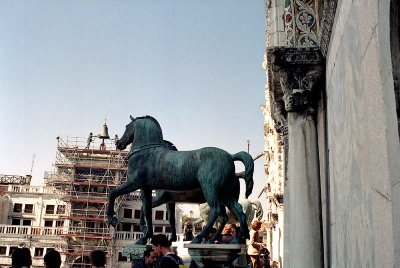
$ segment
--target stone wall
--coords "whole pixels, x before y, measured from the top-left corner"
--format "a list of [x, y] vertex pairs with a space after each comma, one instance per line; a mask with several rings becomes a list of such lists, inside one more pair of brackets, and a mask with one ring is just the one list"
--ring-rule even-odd
[[399, 205], [391, 206], [398, 203], [399, 158], [400, 154], [394, 91], [391, 66], [390, 43], [389, 10], [390, 1], [362, 0], [338, 0], [335, 21], [332, 31], [329, 50], [326, 60], [326, 130], [328, 167], [327, 182], [329, 186], [327, 196], [321, 196], [329, 199], [330, 209], [328, 222], [324, 227], [329, 231], [327, 243], [329, 247], [328, 258], [331, 267], [395, 267], [395, 251], [398, 232], [394, 228], [398, 224]]

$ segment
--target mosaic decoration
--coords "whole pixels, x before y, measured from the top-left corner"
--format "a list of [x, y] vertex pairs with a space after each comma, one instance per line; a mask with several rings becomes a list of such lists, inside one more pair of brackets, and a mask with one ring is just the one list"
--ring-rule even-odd
[[292, 0], [285, 0], [284, 13], [284, 25], [286, 36], [286, 44], [290, 46], [293, 46], [295, 41], [294, 38], [294, 30], [293, 9]]
[[286, 37], [287, 45], [291, 46], [295, 45], [296, 46], [306, 47], [317, 46], [319, 43], [317, 35], [319, 28], [317, 9], [317, 0], [285, 0], [284, 13], [284, 22]]

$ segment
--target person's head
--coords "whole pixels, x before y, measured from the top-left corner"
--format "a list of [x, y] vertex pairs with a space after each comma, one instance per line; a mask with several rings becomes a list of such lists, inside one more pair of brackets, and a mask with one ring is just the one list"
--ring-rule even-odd
[[105, 267], [106, 261], [106, 259], [105, 252], [101, 250], [93, 250], [90, 254], [90, 260], [92, 267]]
[[236, 236], [237, 234], [237, 227], [234, 225], [232, 225], [231, 232], [230, 232], [232, 236]]
[[224, 227], [223, 231], [220, 233], [223, 235], [227, 235], [232, 234], [232, 230], [234, 229], [234, 225], [232, 224], [226, 224]]
[[153, 249], [151, 248], [149, 248], [145, 250], [143, 257], [145, 264], [149, 265], [147, 266], [151, 266], [156, 262], [157, 256], [157, 255]]
[[51, 250], [46, 253], [44, 257], [44, 262], [45, 268], [60, 268], [61, 264], [61, 257], [59, 252], [55, 250]]
[[256, 220], [254, 221], [253, 221], [251, 225], [252, 229], [258, 231], [261, 227], [262, 224], [261, 221]]
[[12, 267], [15, 268], [20, 268], [24, 266], [29, 267], [32, 265], [32, 261], [30, 249], [28, 248], [18, 248], [13, 252], [12, 257]]
[[159, 234], [154, 236], [153, 237], [151, 241], [151, 242], [154, 247], [154, 250], [157, 255], [163, 255], [170, 250], [171, 242], [167, 240], [169, 239], [163, 234]]

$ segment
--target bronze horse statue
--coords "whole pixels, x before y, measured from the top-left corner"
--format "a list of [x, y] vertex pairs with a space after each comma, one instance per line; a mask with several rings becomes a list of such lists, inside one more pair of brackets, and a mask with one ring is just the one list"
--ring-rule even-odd
[[[171, 235], [170, 242], [177, 241], [176, 227], [175, 224], [176, 223], [174, 215], [175, 215], [175, 209], [176, 203], [196, 203], [198, 204], [206, 202], [202, 190], [187, 191], [183, 192], [179, 192], [163, 190], [155, 190], [155, 197], [153, 198], [151, 207], [154, 208], [159, 206], [165, 204], [168, 212], [169, 218], [169, 222], [172, 230]], [[220, 235], [225, 225], [229, 220], [229, 214], [227, 214], [224, 206], [222, 206], [220, 214], [220, 224], [217, 231], [213, 237], [209, 239], [206, 239], [207, 243], [215, 243], [215, 238]], [[238, 200], [240, 191], [240, 184], [238, 179], [244, 176], [240, 173], [236, 173], [236, 178], [232, 186], [233, 190], [232, 193], [235, 199]], [[143, 208], [140, 219], [140, 226], [142, 231], [145, 232], [146, 228], [144, 219]], [[246, 214], [247, 223], [249, 223], [247, 217], [248, 213], [244, 207], [242, 211]]]
[[[126, 148], [128, 144], [132, 144], [128, 157], [128, 177], [126, 182], [110, 192], [107, 216], [109, 224], [115, 227], [118, 221], [114, 211], [114, 204], [117, 197], [140, 189], [142, 194], [143, 209], [147, 227], [143, 237], [135, 243], [140, 244], [146, 244], [148, 239], [153, 236], [151, 200], [152, 201], [152, 189], [175, 191], [202, 191], [204, 198], [210, 207], [210, 220], [202, 232], [193, 239], [192, 243], [201, 243], [203, 238], [207, 238], [213, 225], [225, 206], [236, 215], [240, 223], [240, 229], [235, 239], [238, 243], [249, 237], [249, 232], [245, 216], [240, 205], [233, 196], [232, 184], [236, 178], [234, 160], [240, 160], [240, 153], [232, 155], [219, 148], [209, 147], [191, 151], [176, 151], [168, 149], [164, 141], [161, 128], [157, 120], [150, 116], [131, 118], [131, 122], [127, 125], [124, 134], [116, 144], [117, 148], [121, 150]], [[251, 194], [253, 187], [252, 172], [245, 171], [246, 197]]]
[[[172, 242], [177, 240], [175, 221], [175, 209], [176, 203], [196, 203], [198, 204], [206, 202], [202, 190], [187, 191], [181, 192], [162, 190], [155, 190], [155, 197], [153, 198], [151, 207], [154, 208], [164, 204], [166, 204], [166, 206], [169, 217], [168, 219], [172, 230], [170, 241]], [[225, 213], [225, 207], [221, 208], [220, 223], [219, 227], [215, 235], [211, 238], [207, 239], [207, 243], [215, 243], [215, 238], [219, 236], [229, 218], [229, 214]], [[253, 174], [254, 170], [254, 162], [250, 154], [243, 152], [239, 152], [242, 161], [248, 174]], [[245, 178], [245, 172], [235, 173], [236, 178], [232, 185], [232, 193], [235, 199], [238, 200], [240, 192], [240, 187], [239, 178]], [[141, 231], [146, 232], [145, 220], [144, 219], [143, 206], [140, 221]], [[171, 150], [177, 151], [176, 145], [164, 139], [167, 147]], [[242, 206], [247, 219], [247, 223], [249, 224], [248, 214], [248, 209], [245, 209], [241, 203], [239, 202]], [[207, 212], [209, 214], [209, 206]]]

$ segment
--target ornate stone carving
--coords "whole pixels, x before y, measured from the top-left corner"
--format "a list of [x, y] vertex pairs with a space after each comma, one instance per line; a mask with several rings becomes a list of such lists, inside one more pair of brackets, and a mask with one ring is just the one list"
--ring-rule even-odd
[[321, 18], [320, 44], [321, 52], [324, 57], [326, 57], [329, 46], [330, 39], [333, 25], [336, 11], [337, 4], [338, 0], [325, 0], [324, 3], [322, 19]]
[[[269, 73], [272, 77], [271, 82], [271, 96], [274, 101], [275, 106], [274, 112], [280, 112], [281, 115], [276, 114], [274, 119], [278, 122], [283, 122], [282, 117], [285, 117], [285, 113], [290, 112], [303, 112], [312, 113], [315, 100], [319, 95], [312, 92], [322, 76], [324, 60], [318, 48], [276, 48], [268, 49], [269, 69]], [[284, 104], [284, 113], [281, 105]]]
[[312, 90], [317, 82], [319, 77], [321, 76], [321, 68], [316, 68], [306, 69], [301, 67], [299, 68], [286, 68], [279, 70], [281, 86], [284, 94], [283, 98], [285, 105], [285, 110], [288, 112], [292, 112], [297, 111], [299, 112], [307, 110], [309, 113], [313, 113], [314, 96], [313, 98]]

